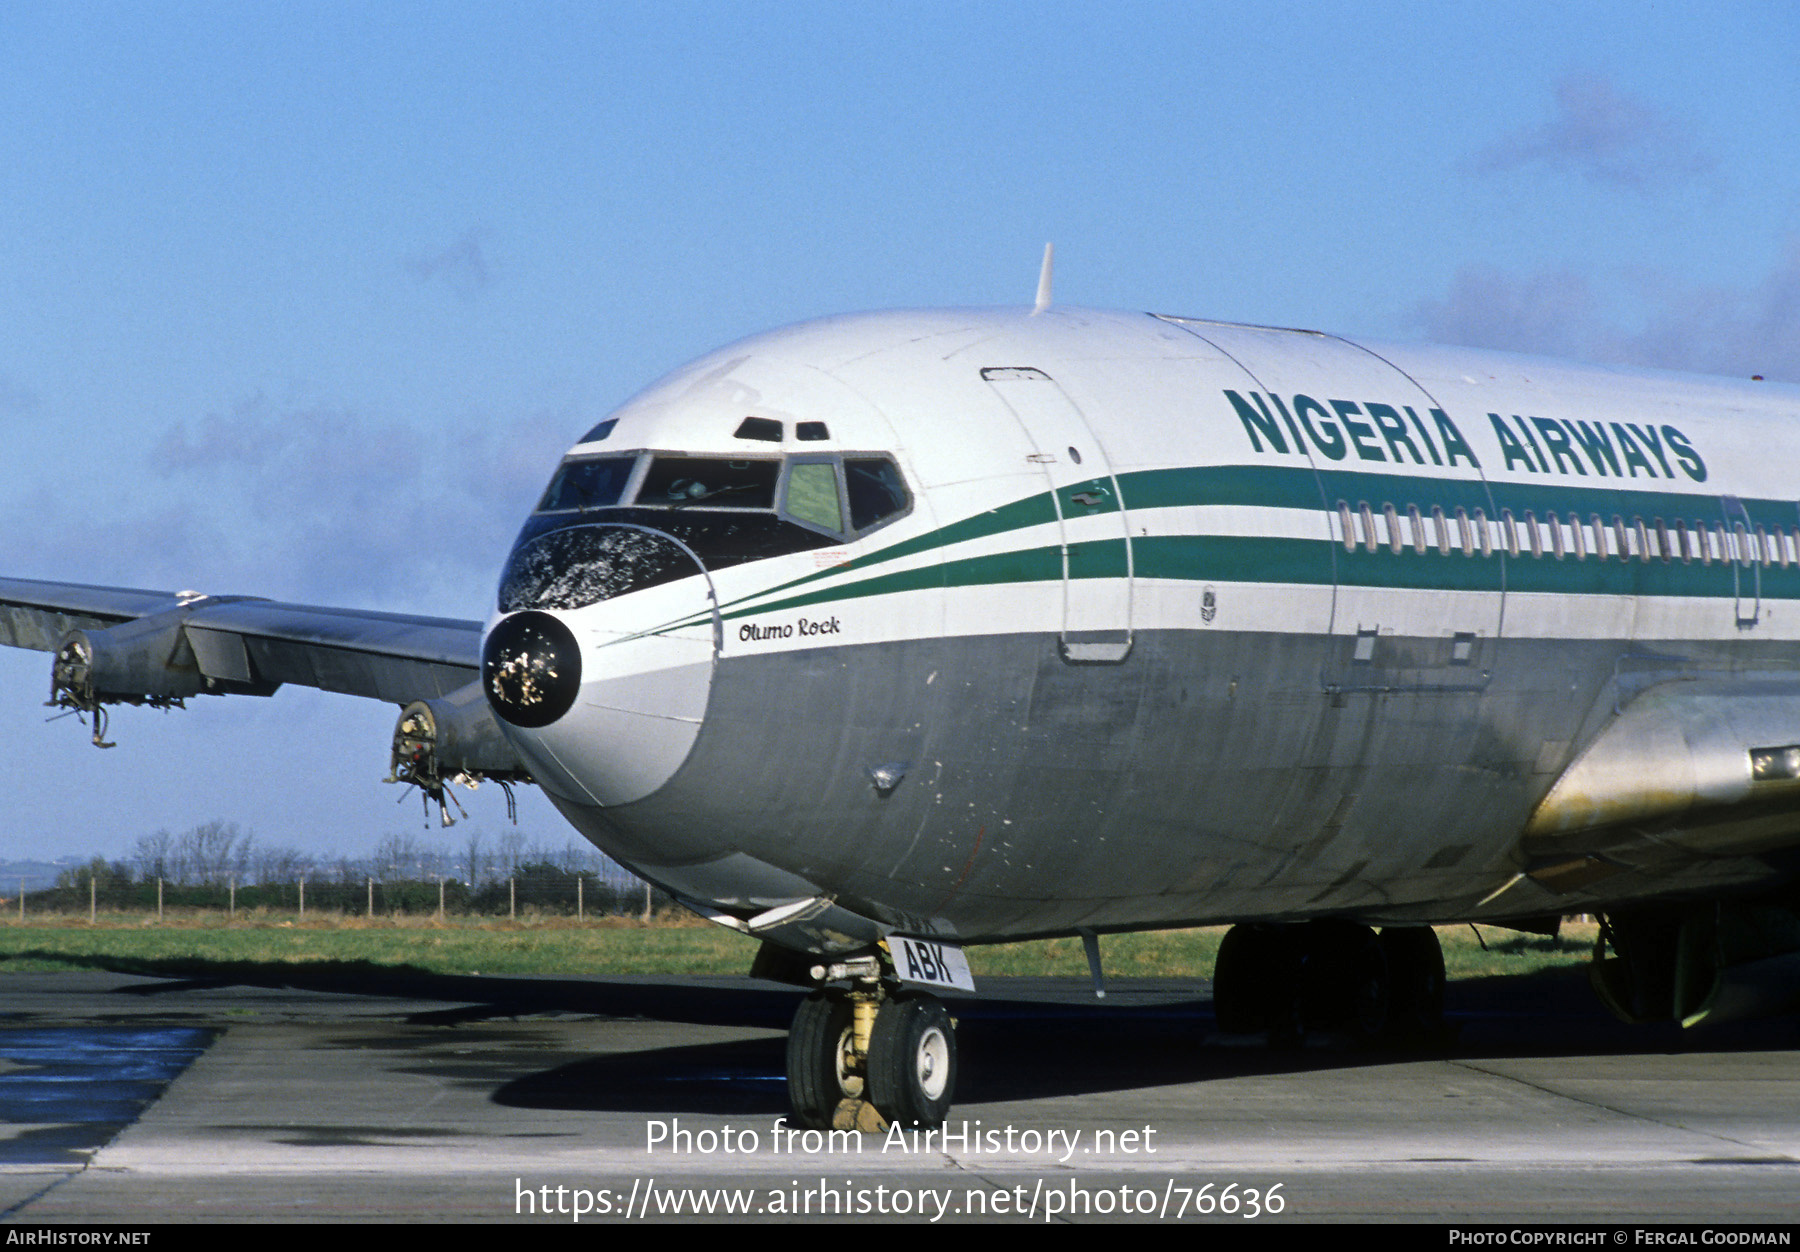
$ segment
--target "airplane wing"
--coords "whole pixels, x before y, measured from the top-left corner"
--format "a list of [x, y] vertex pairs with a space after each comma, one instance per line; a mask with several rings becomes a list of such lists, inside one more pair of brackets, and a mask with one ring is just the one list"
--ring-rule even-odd
[[104, 702], [157, 703], [200, 694], [268, 694], [289, 683], [402, 704], [447, 696], [479, 678], [480, 622], [280, 603], [255, 597], [215, 596], [0, 578], [0, 645], [59, 653], [59, 672], [70, 642], [85, 644], [84, 664], [90, 695]]

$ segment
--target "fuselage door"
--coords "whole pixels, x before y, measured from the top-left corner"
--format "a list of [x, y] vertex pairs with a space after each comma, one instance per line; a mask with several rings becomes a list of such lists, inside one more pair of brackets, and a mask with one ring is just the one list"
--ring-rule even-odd
[[1737, 496], [1727, 495], [1721, 501], [1724, 518], [1724, 554], [1732, 564], [1735, 592], [1735, 621], [1740, 630], [1756, 627], [1761, 617], [1760, 582], [1763, 553], [1759, 550], [1767, 538], [1759, 535], [1744, 504]]
[[1061, 649], [1065, 660], [1077, 663], [1116, 663], [1124, 660], [1131, 648], [1132, 562], [1128, 520], [1119, 487], [1104, 449], [1077, 406], [1047, 373], [1032, 367], [983, 368], [982, 375], [1019, 421], [1056, 510], [1062, 558], [1063, 610]]

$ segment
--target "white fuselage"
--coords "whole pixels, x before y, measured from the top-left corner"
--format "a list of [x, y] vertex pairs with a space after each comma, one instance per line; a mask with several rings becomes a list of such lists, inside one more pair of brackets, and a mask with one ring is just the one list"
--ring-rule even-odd
[[982, 940], [1070, 931], [1329, 914], [1413, 921], [1574, 910], [1597, 900], [1744, 887], [1785, 872], [1754, 854], [1686, 858], [1661, 846], [1587, 888], [1501, 890], [1533, 861], [1526, 831], [1547, 791], [1641, 689], [1695, 674], [1791, 675], [1800, 659], [1800, 491], [1791, 480], [1800, 396], [1793, 387], [1588, 368], [1467, 350], [1365, 345], [1325, 335], [1132, 314], [1053, 309], [898, 312], [829, 319], [745, 340], [678, 371], [621, 407], [568, 461], [608, 460], [618, 497], [593, 505], [555, 487], [522, 536], [491, 633], [521, 611], [565, 625], [580, 659], [567, 711], [543, 725], [504, 727], [531, 772], [587, 837], [682, 898], [795, 948], [849, 948], [890, 930]]

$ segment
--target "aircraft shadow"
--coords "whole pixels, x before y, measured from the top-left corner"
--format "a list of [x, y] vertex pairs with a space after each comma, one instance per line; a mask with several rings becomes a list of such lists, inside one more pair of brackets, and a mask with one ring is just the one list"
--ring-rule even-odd
[[[1275, 1050], [1256, 1040], [1222, 1038], [1215, 1031], [1207, 983], [1159, 980], [1146, 992], [1121, 979], [1105, 1002], [1086, 995], [1084, 979], [985, 979], [980, 998], [950, 998], [959, 1027], [958, 1103], [1004, 1102], [1140, 1089], [1230, 1078], [1388, 1065], [1433, 1056], [1493, 1058], [1790, 1049], [1797, 1043], [1792, 1019], [1741, 1023], [1690, 1033], [1670, 1025], [1633, 1027], [1614, 1021], [1594, 1000], [1581, 970], [1567, 968], [1451, 983], [1447, 1038], [1423, 1053], [1358, 1047], [1340, 1036], [1311, 1037], [1304, 1046]], [[801, 990], [740, 977], [509, 977], [445, 975], [410, 967], [356, 962], [238, 963], [195, 960], [121, 961], [115, 958], [83, 962], [95, 968], [165, 979], [120, 990], [129, 995], [161, 995], [193, 987], [254, 986], [432, 1001], [446, 1006], [408, 1013], [408, 1024], [453, 1027], [463, 1022], [551, 1013], [702, 1025], [787, 1029]], [[574, 1110], [779, 1116], [786, 1109], [784, 1038], [772, 1037], [605, 1054], [509, 1078], [496, 1074], [492, 1099], [503, 1105]]]

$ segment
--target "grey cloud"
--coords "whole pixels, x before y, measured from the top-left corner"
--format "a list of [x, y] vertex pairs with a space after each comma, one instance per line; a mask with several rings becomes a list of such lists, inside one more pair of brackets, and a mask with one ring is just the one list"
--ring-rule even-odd
[[1555, 117], [1545, 125], [1520, 131], [1486, 148], [1473, 163], [1478, 172], [1498, 172], [1534, 166], [1572, 172], [1600, 183], [1648, 192], [1684, 183], [1710, 171], [1715, 163], [1681, 124], [1651, 106], [1618, 93], [1606, 79], [1589, 76], [1569, 76], [1555, 88]]
[[1445, 299], [1422, 303], [1416, 317], [1432, 341], [1547, 355], [1585, 355], [1585, 338], [1594, 320], [1594, 297], [1585, 279], [1569, 272], [1550, 272], [1516, 278], [1491, 267], [1470, 266], [1459, 270]]
[[1800, 382], [1800, 248], [1798, 244], [1761, 280], [1746, 288], [1684, 286], [1660, 274], [1639, 275], [1620, 283], [1627, 298], [1617, 303], [1636, 311], [1630, 322], [1609, 308], [1592, 280], [1563, 270], [1515, 277], [1491, 268], [1469, 266], [1458, 273], [1445, 298], [1420, 304], [1415, 318], [1430, 340], [1600, 362], [1741, 376], [1754, 374]]
[[0, 565], [21, 576], [226, 594], [255, 594], [305, 602], [479, 618], [489, 608], [501, 560], [561, 453], [593, 420], [593, 414], [543, 414], [458, 429], [422, 428], [338, 406], [284, 406], [253, 397], [228, 410], [173, 425], [157, 440], [129, 492], [76, 482], [11, 502], [0, 517]]
[[463, 299], [472, 299], [488, 290], [494, 282], [494, 271], [483, 243], [485, 232], [479, 228], [470, 228], [446, 248], [436, 253], [415, 255], [402, 261], [402, 268], [422, 285], [441, 282]]

